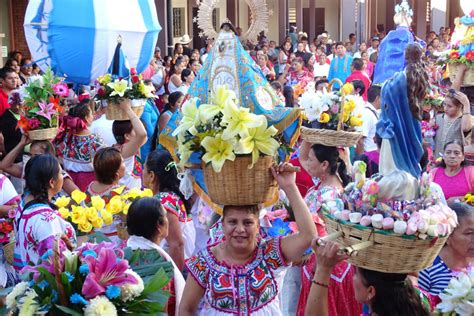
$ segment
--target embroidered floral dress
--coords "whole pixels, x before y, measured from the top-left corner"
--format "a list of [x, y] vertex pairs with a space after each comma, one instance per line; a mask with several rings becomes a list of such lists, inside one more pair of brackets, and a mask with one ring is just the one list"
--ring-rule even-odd
[[88, 135], [72, 135], [65, 138], [64, 140], [55, 142], [54, 144], [56, 148], [57, 156], [62, 159], [64, 168], [70, 175], [75, 184], [79, 187], [80, 190], [84, 192], [88, 186], [95, 178], [93, 163], [93, 158], [96, 152], [101, 148], [106, 146], [102, 138], [94, 134]]
[[[185, 207], [179, 196], [172, 192], [160, 192], [157, 196], [160, 200], [162, 205], [166, 212], [171, 214], [177, 217], [180, 225], [183, 236], [184, 242], [184, 258], [186, 259], [190, 258], [193, 254], [195, 246], [195, 240], [196, 234], [194, 225], [191, 217], [187, 215]], [[165, 239], [164, 238], [160, 246], [166, 250], [164, 251], [168, 251], [169, 247]]]
[[[334, 316], [359, 316], [363, 308], [356, 300], [352, 282], [352, 278], [356, 268], [344, 261], [337, 264], [333, 269], [330, 278], [328, 300], [329, 315]], [[323, 203], [332, 200], [338, 203], [342, 203], [338, 189], [331, 187], [320, 187], [320, 182], [307, 191], [305, 200], [312, 215], [317, 230], [318, 236], [322, 237], [327, 235], [324, 222], [319, 212]], [[316, 260], [313, 254], [308, 263], [302, 267], [301, 278], [301, 290], [298, 305], [297, 315], [303, 316], [308, 298], [316, 264]]]
[[48, 249], [52, 249], [54, 239], [63, 235], [67, 236], [74, 245], [76, 244], [76, 235], [73, 226], [68, 222], [62, 219], [58, 212], [45, 203], [37, 202], [32, 201], [23, 206], [17, 213], [15, 220], [16, 236], [14, 254], [14, 267], [18, 272], [30, 262], [37, 263], [39, 259]]
[[198, 315], [215, 316], [235, 315], [274, 316], [282, 315], [278, 293], [286, 271], [287, 264], [281, 252], [281, 237], [262, 240], [258, 244], [254, 256], [248, 263], [242, 266], [231, 266], [216, 259], [212, 252], [213, 245], [209, 246], [187, 261], [186, 267], [198, 284], [205, 289], [203, 308]]

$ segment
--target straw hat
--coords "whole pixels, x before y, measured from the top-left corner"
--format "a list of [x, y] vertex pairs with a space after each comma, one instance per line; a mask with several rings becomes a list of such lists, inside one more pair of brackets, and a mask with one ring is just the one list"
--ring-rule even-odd
[[178, 43], [185, 45], [190, 43], [192, 40], [188, 34], [183, 35], [179, 40]]

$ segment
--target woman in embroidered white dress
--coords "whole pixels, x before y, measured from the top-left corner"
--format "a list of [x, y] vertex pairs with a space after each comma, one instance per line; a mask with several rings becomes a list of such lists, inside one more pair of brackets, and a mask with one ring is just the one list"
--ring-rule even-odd
[[25, 192], [22, 204], [17, 213], [15, 219], [15, 230], [16, 236], [14, 254], [14, 266], [17, 271], [28, 265], [29, 261], [36, 265], [42, 255], [48, 250], [52, 248], [55, 239], [59, 238], [61, 247], [67, 247], [71, 248], [76, 242], [76, 237], [74, 229], [71, 224], [62, 219], [51, 203], [52, 197], [61, 190], [63, 182], [63, 178], [60, 165], [58, 161], [54, 156], [48, 155], [39, 155], [30, 159], [27, 163], [25, 169]]
[[195, 246], [195, 229], [190, 213], [192, 206], [191, 201], [186, 199], [179, 189], [180, 181], [177, 176], [177, 168], [169, 152], [165, 150], [157, 150], [149, 153], [143, 172], [143, 182], [146, 187], [151, 189], [156, 197], [159, 198], [162, 205], [167, 213], [167, 217], [169, 224], [169, 233], [167, 237], [163, 239], [161, 246], [169, 253], [180, 270], [184, 268], [184, 261], [193, 255]]
[[[130, 207], [127, 216], [127, 228], [130, 236], [127, 242], [127, 246], [134, 250], [136, 249], [147, 250], [155, 250], [167, 261], [173, 263], [173, 278], [167, 289], [170, 291], [171, 296], [168, 302], [168, 307], [166, 311], [168, 315], [178, 315], [178, 309], [184, 288], [185, 282], [181, 272], [178, 268], [173, 260], [167, 252], [160, 247], [162, 240], [168, 236], [168, 224], [167, 215], [160, 202], [157, 198], [142, 198], [134, 201]], [[147, 226], [142, 224], [147, 222]]]
[[275, 316], [282, 315], [281, 306], [278, 295], [286, 267], [293, 261], [300, 259], [311, 243], [311, 236], [315, 236], [315, 228], [308, 209], [295, 184], [295, 173], [285, 171], [288, 164], [284, 164], [272, 170], [280, 187], [284, 190], [293, 209], [299, 233], [284, 237], [268, 238], [261, 241], [258, 235], [259, 227], [258, 215], [259, 211], [257, 206], [224, 206], [223, 215], [223, 229], [225, 237], [222, 242], [209, 246], [185, 263], [190, 275], [187, 279], [180, 307], [180, 316], [194, 315], [200, 301], [204, 296], [204, 305], [199, 314], [208, 316], [219, 315], [262, 315]]
[[120, 179], [119, 183], [130, 189], [135, 188], [142, 188], [142, 183], [141, 178], [143, 165], [140, 156], [140, 147], [146, 143], [147, 139], [147, 132], [142, 122], [128, 104], [121, 104], [121, 109], [127, 113], [129, 120], [123, 121], [114, 121], [112, 128], [117, 143], [114, 147], [118, 149], [121, 153], [125, 164], [126, 171], [124, 176]]
[[[4, 222], [4, 218], [12, 218], [12, 212], [15, 213], [18, 207], [20, 201], [20, 197], [15, 190], [13, 185], [8, 178], [4, 175], [0, 173], [0, 217], [2, 218], [0, 221], [7, 225], [7, 222]], [[4, 255], [3, 246], [3, 240], [1, 245], [0, 243], [0, 288], [4, 288], [9, 287], [14, 285], [17, 279], [16, 273], [11, 265], [7, 263]], [[6, 239], [8, 244], [8, 238], [3, 237], [2, 239]]]

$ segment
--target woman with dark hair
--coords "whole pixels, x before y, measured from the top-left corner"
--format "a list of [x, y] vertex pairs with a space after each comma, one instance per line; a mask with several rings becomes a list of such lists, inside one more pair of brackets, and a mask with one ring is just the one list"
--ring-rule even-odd
[[[168, 302], [167, 315], [178, 315], [178, 310], [185, 284], [182, 274], [169, 254], [159, 246], [168, 235], [169, 226], [166, 212], [157, 198], [142, 198], [134, 201], [130, 207], [127, 216], [127, 228], [129, 235], [127, 242], [127, 246], [134, 250], [139, 249], [142, 251], [156, 251], [167, 261], [173, 263], [173, 277], [172, 282], [168, 285], [171, 296]], [[148, 223], [145, 225], [142, 223]]]
[[171, 93], [168, 99], [168, 103], [165, 105], [161, 114], [158, 121], [158, 135], [162, 132], [168, 123], [171, 117], [180, 107], [183, 101], [184, 97], [183, 93], [179, 91], [178, 91]]
[[313, 74], [305, 66], [305, 62], [302, 57], [297, 57], [292, 63], [291, 67], [286, 67], [284, 72], [282, 76], [284, 81], [286, 79], [286, 85], [293, 87], [298, 85], [302, 89], [304, 89], [308, 83], [314, 80]]
[[15, 220], [15, 230], [16, 234], [14, 254], [14, 268], [19, 271], [30, 263], [37, 264], [41, 256], [48, 250], [53, 248], [54, 239], [60, 239], [60, 243], [62, 247], [66, 246], [70, 248], [76, 241], [75, 231], [71, 224], [61, 218], [55, 207], [51, 202], [52, 197], [61, 190], [63, 183], [63, 177], [61, 171], [61, 167], [57, 159], [51, 155], [39, 155], [30, 159], [27, 163], [25, 169], [25, 192], [23, 198], [22, 205], [16, 215]]
[[[210, 245], [186, 262], [186, 266], [190, 275], [187, 279], [182, 301], [180, 305], [180, 316], [197, 315], [244, 315], [267, 316], [282, 315], [280, 300], [284, 275], [289, 264], [300, 259], [308, 248], [311, 237], [315, 235], [315, 228], [311, 221], [311, 216], [295, 182], [296, 173], [287, 171], [287, 166], [292, 166], [285, 163], [271, 170], [279, 185], [284, 191], [294, 211], [294, 216], [300, 232], [286, 236], [263, 238], [259, 235], [260, 227], [259, 216], [260, 208], [256, 205], [238, 206], [226, 205], [223, 210], [222, 227], [225, 236], [223, 240]], [[202, 309], [196, 314], [197, 307], [203, 299]]]
[[[0, 162], [0, 169], [14, 177], [22, 179], [24, 178], [24, 171], [27, 161], [36, 155], [46, 154], [55, 155], [55, 150], [51, 142], [47, 140], [36, 140], [31, 142], [27, 136], [23, 135], [20, 141], [15, 148], [4, 157]], [[63, 176], [63, 185], [62, 190], [69, 195], [78, 188], [66, 171], [62, 170]], [[16, 164], [14, 159], [20, 155], [23, 157], [22, 162]], [[28, 153], [23, 154], [25, 147], [30, 144]]]
[[140, 157], [140, 147], [146, 143], [147, 139], [147, 132], [142, 122], [131, 108], [130, 104], [123, 110], [125, 110], [130, 120], [122, 121], [114, 121], [112, 128], [117, 144], [113, 146], [120, 151], [125, 165], [125, 175], [120, 179], [119, 183], [128, 187], [129, 189], [142, 187], [141, 177], [143, 168], [142, 161]]
[[418, 281], [420, 288], [424, 290], [435, 297], [435, 304], [440, 301], [438, 295], [446, 289], [451, 279], [462, 271], [467, 271], [474, 263], [474, 207], [464, 203], [455, 203], [450, 205], [451, 209], [455, 211], [458, 219], [458, 225], [448, 239], [446, 243], [434, 261], [432, 266], [425, 269], [420, 272]]
[[169, 80], [167, 83], [168, 92], [171, 94], [176, 91], [178, 90], [178, 89], [182, 84], [181, 75], [182, 71], [186, 68], [185, 63], [185, 61], [183, 57], [178, 57], [171, 66], [171, 68], [169, 72]]
[[165, 150], [157, 150], [150, 153], [146, 161], [143, 176], [143, 180], [144, 186], [152, 190], [156, 197], [160, 200], [162, 205], [167, 213], [167, 217], [169, 224], [169, 235], [162, 243], [163, 248], [169, 252], [174, 261], [181, 270], [183, 268], [185, 260], [192, 256], [194, 251], [195, 239], [195, 229], [192, 220], [189, 216], [192, 206], [192, 202], [186, 199], [179, 189], [180, 181], [177, 176], [177, 167], [169, 152]]
[[294, 92], [292, 87], [288, 85], [285, 85], [283, 89], [283, 95], [285, 99], [285, 107], [287, 107], [291, 108], [295, 107]]
[[464, 166], [464, 148], [462, 143], [458, 140], [452, 140], [444, 145], [443, 159], [439, 167], [431, 170], [431, 174], [434, 182], [440, 185], [449, 204], [450, 203], [463, 201], [465, 194], [473, 192], [474, 186], [474, 166]]
[[[99, 196], [104, 199], [107, 204], [112, 197], [113, 191], [114, 190], [120, 187], [119, 182], [125, 173], [125, 166], [124, 161], [120, 152], [118, 149], [111, 147], [101, 148], [95, 155], [93, 162], [94, 170], [96, 178], [88, 187], [86, 193], [90, 196]], [[121, 242], [117, 235], [116, 225], [120, 223], [121, 219], [119, 216], [114, 216], [114, 222], [110, 225], [106, 226], [96, 230], [101, 232], [115, 243], [120, 244]]]
[[287, 66], [288, 67], [289, 67], [288, 62], [288, 60], [293, 49], [291, 42], [286, 41], [281, 45], [278, 59], [279, 71], [279, 75], [283, 74]]
[[[301, 146], [299, 159], [302, 166], [313, 179], [317, 179], [316, 183], [313, 187], [309, 189], [305, 197], [305, 201], [312, 215], [313, 221], [316, 227], [317, 235], [321, 237], [327, 235], [324, 222], [318, 214], [323, 203], [327, 201], [338, 201], [342, 203], [340, 199], [345, 186], [349, 183], [350, 179], [347, 173], [345, 162], [341, 158], [338, 148], [326, 146], [318, 144], [311, 144], [304, 141]], [[354, 270], [352, 266], [346, 262], [341, 262], [332, 269], [332, 280], [329, 286], [330, 295], [330, 315], [358, 315], [361, 311], [361, 306], [354, 299], [354, 291], [352, 287], [352, 277]], [[313, 277], [317, 261], [313, 253], [307, 262], [302, 268], [301, 278], [302, 282], [297, 315], [304, 315], [306, 304], [311, 286], [311, 278]]]
[[90, 105], [90, 100], [87, 99], [82, 101], [77, 105], [69, 109], [69, 113], [62, 120], [60, 132], [53, 141], [56, 151], [57, 157], [62, 160], [62, 164], [80, 190], [84, 192], [90, 183], [95, 179], [92, 162], [94, 155], [100, 148], [105, 146], [104, 142], [101, 137], [90, 132], [88, 128], [94, 120], [93, 111]]
[[181, 73], [181, 75], [182, 85], [176, 90], [179, 91], [185, 95], [187, 94], [190, 87], [195, 77], [194, 73], [191, 69], [185, 68]]
[[[430, 316], [430, 306], [427, 297], [420, 298], [422, 295], [420, 291], [413, 286], [406, 274], [384, 273], [361, 268], [357, 268], [353, 278], [353, 290], [357, 301], [362, 304], [368, 304], [370, 311], [370, 315], [387, 316], [399, 316], [403, 315], [418, 316]], [[305, 312], [305, 315], [316, 315], [320, 316], [333, 315], [328, 304], [328, 292], [331, 276], [331, 270], [341, 261], [347, 259], [347, 256], [338, 254], [340, 249], [339, 245], [333, 242], [328, 242], [322, 246], [317, 246], [317, 239], [313, 243], [313, 248], [316, 253], [318, 264], [314, 278], [312, 279], [311, 288]]]
[[470, 140], [470, 135], [472, 127], [470, 107], [469, 100], [465, 94], [459, 91], [452, 89], [451, 88], [445, 96], [444, 105], [444, 113], [436, 114], [436, 124], [438, 127], [434, 140], [435, 140], [435, 149], [434, 154], [435, 158], [439, 157], [446, 143], [447, 143], [453, 140], [457, 140], [463, 144], [465, 144], [466, 140]]

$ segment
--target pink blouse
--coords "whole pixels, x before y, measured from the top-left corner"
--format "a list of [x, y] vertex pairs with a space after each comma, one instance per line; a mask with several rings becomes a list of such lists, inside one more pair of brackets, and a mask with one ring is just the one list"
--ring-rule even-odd
[[453, 197], [463, 196], [468, 193], [470, 193], [470, 189], [471, 185], [469, 184], [468, 179], [466, 173], [466, 168], [462, 168], [458, 174], [454, 176], [450, 176], [446, 175], [444, 168], [438, 168], [433, 171], [434, 176], [433, 181], [441, 186], [446, 199]]

